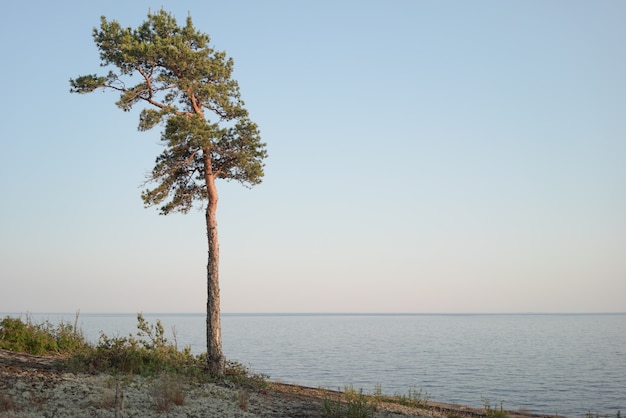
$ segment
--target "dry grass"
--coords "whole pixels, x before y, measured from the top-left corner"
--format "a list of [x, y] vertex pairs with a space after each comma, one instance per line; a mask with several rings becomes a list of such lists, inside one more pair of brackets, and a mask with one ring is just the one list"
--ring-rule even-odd
[[240, 407], [242, 411], [246, 411], [248, 410], [249, 398], [249, 394], [248, 390], [244, 389], [242, 389], [238, 392], [237, 396], [237, 400]]
[[116, 404], [116, 393], [115, 389], [108, 388], [97, 396], [90, 397], [90, 405], [99, 409], [113, 409]]
[[0, 394], [0, 412], [12, 412], [15, 408], [14, 402], [12, 397], [8, 395], [2, 394]]
[[160, 376], [154, 383], [152, 389], [152, 395], [156, 403], [157, 410], [162, 412], [169, 411], [173, 405], [181, 406], [185, 403], [186, 390], [186, 386], [180, 377], [165, 374]]

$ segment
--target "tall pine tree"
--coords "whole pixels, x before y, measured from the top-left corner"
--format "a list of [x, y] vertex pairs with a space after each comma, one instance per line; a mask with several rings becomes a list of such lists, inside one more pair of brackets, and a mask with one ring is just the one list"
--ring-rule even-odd
[[165, 146], [164, 150], [157, 158], [149, 179], [152, 186], [141, 193], [146, 206], [158, 205], [160, 213], [166, 215], [173, 212], [187, 213], [199, 200], [205, 207], [208, 248], [207, 281], [207, 362], [210, 373], [215, 376], [223, 375], [225, 364], [222, 348], [220, 315], [219, 262], [219, 247], [216, 214], [218, 199], [216, 179], [235, 180], [249, 187], [260, 183], [263, 176], [264, 160], [267, 156], [257, 125], [251, 121], [240, 95], [238, 83], [232, 79], [233, 61], [225, 53], [211, 49], [209, 36], [196, 30], [189, 15], [184, 26], [179, 26], [172, 15], [162, 10], [156, 13], [149, 13], [146, 21], [135, 29], [122, 27], [117, 21], [102, 17], [99, 29], [94, 27], [93, 38], [100, 52], [101, 66], [111, 69], [106, 75], [91, 74], [70, 79], [71, 93], [90, 93], [100, 89], [117, 91], [120, 95], [116, 105], [127, 112], [136, 104], [146, 105], [140, 112], [139, 130], [146, 131], [158, 125], [163, 126], [161, 138]]

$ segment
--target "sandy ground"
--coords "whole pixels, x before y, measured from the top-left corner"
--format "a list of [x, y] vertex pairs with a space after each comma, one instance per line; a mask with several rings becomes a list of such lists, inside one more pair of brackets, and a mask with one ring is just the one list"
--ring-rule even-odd
[[[67, 373], [56, 369], [56, 359], [0, 350], [0, 418], [37, 417], [47, 418], [78, 417], [113, 417], [117, 418], [148, 417], [322, 417], [324, 399], [337, 399], [339, 394], [313, 388], [276, 383], [272, 383], [265, 389], [240, 387], [224, 384], [193, 384], [159, 378], [145, 378], [99, 374], [95, 375]], [[374, 417], [426, 417], [439, 418], [452, 416], [461, 417], [482, 416], [481, 411], [454, 405], [448, 405], [431, 402], [429, 409], [408, 408], [396, 404], [378, 403]]]

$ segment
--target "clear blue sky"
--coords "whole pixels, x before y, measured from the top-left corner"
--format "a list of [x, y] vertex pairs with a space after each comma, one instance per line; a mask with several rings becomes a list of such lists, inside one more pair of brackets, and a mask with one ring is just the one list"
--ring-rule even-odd
[[162, 6], [183, 22], [189, 11], [197, 28], [211, 35], [213, 45], [235, 59], [235, 76], [253, 120], [259, 125], [269, 151], [264, 182], [251, 191], [231, 182], [220, 184], [221, 291], [223, 312], [626, 312], [626, 2], [620, 1], [253, 1], [72, 1], [61, 4], [47, 1], [11, 2], [3, 6], [1, 75], [3, 82], [0, 165], [0, 312], [203, 312], [205, 308], [206, 235], [202, 212], [161, 217], [155, 209], [143, 209], [140, 188], [160, 149], [158, 128], [148, 133], [137, 132], [138, 112], [125, 113], [114, 106], [116, 94], [70, 95], [68, 78], [102, 71], [91, 31], [102, 15], [133, 27]]

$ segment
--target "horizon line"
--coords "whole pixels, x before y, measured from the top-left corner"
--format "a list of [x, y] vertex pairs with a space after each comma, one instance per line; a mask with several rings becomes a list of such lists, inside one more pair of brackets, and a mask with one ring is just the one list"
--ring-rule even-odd
[[[626, 311], [586, 311], [576, 312], [572, 311], [554, 312], [532, 311], [500, 312], [373, 312], [358, 311], [352, 312], [336, 312], [332, 311], [300, 312], [277, 311], [273, 312], [254, 312], [221, 312], [221, 315], [236, 315], [247, 316], [245, 315], [272, 316], [290, 315], [297, 316], [346, 316], [350, 315], [359, 316], [415, 316], [422, 315], [426, 316], [445, 315], [546, 315], [601, 315], [626, 314]], [[85, 311], [78, 310], [73, 312], [49, 311], [0, 312], [0, 315], [47, 315], [122, 315], [200, 315], [204, 315], [207, 313], [202, 311], [194, 312], [176, 312], [172, 311], [154, 312], [107, 312]]]

